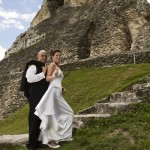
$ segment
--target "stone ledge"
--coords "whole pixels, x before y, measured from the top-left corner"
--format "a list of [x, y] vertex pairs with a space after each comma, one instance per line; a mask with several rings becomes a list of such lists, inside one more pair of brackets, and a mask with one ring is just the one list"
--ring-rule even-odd
[[28, 138], [28, 134], [19, 134], [17, 135], [4, 135], [0, 136], [0, 144], [11, 144], [9, 143], [14, 144], [25, 144], [27, 142]]
[[109, 114], [83, 114], [81, 115], [74, 115], [74, 128], [79, 128], [83, 127], [86, 121], [91, 118], [104, 118], [112, 116]]
[[75, 120], [77, 118], [91, 118], [94, 117], [92, 118], [103, 117], [110, 117], [110, 114], [85, 114], [81, 115], [74, 115]]

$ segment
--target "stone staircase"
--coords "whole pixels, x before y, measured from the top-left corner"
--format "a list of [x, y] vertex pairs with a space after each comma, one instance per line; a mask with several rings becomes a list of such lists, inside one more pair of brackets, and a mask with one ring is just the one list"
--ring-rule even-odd
[[85, 125], [83, 124], [90, 118], [94, 118], [109, 117], [112, 115], [114, 115], [119, 112], [126, 112], [130, 110], [132, 105], [133, 104], [137, 103], [142, 102], [142, 98], [147, 97], [150, 95], [150, 85], [149, 78], [146, 78], [147, 82], [142, 84], [136, 84], [131, 87], [127, 90], [126, 91], [113, 93], [109, 96], [105, 98], [102, 100], [98, 100], [94, 105], [87, 108], [78, 112], [78, 114], [74, 116], [74, 125], [77, 129]]

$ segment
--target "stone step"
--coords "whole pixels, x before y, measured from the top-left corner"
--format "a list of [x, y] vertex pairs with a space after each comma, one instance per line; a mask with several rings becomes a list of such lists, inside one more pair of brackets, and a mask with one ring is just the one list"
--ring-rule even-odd
[[139, 84], [133, 85], [133, 92], [134, 90], [139, 97], [146, 97], [150, 96], [150, 83], [146, 83], [142, 84]]
[[120, 112], [127, 111], [131, 108], [130, 107], [133, 103], [137, 103], [142, 101], [140, 100], [135, 101], [137, 102], [113, 102], [99, 103], [99, 102], [92, 106], [82, 110], [78, 112], [79, 115], [84, 114], [104, 114], [115, 113]]
[[78, 115], [85, 114], [96, 114], [97, 110], [96, 112], [96, 108], [94, 104], [93, 106], [91, 106], [78, 112]]
[[80, 118], [91, 118], [104, 117], [109, 117], [111, 115], [109, 114], [85, 114], [81, 115], [74, 115], [75, 120], [77, 117], [77, 119]]
[[114, 102], [112, 103], [96, 103], [95, 105], [96, 113], [101, 113], [99, 114], [104, 113], [114, 113], [112, 114], [120, 112], [127, 111], [131, 108], [129, 107], [134, 103], [130, 102], [123, 102], [117, 103], [119, 102]]
[[136, 102], [140, 99], [139, 98], [136, 94], [136, 92], [124, 91], [126, 92], [121, 92], [113, 93], [106, 99], [110, 102], [119, 102], [117, 103], [122, 102]]
[[150, 83], [145, 83], [141, 84], [136, 84], [132, 86], [133, 91], [138, 91], [144, 89], [150, 89]]
[[74, 128], [78, 128], [83, 127], [85, 122], [89, 119], [94, 118], [104, 118], [112, 116], [109, 114], [83, 114], [81, 115], [74, 115]]

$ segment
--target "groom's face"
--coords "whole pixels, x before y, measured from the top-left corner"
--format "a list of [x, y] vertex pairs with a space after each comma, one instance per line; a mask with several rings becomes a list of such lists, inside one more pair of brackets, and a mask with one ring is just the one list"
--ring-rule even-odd
[[47, 62], [47, 54], [44, 52], [42, 52], [38, 54], [38, 61], [45, 63]]

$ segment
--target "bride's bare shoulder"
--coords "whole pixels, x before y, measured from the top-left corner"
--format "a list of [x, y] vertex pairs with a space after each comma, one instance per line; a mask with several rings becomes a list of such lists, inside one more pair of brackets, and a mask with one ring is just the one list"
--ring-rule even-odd
[[57, 65], [53, 62], [52, 62], [48, 65], [51, 66], [55, 66]]

